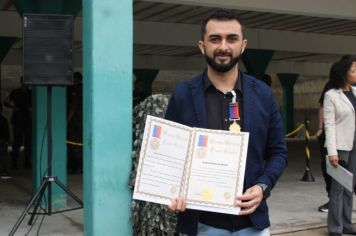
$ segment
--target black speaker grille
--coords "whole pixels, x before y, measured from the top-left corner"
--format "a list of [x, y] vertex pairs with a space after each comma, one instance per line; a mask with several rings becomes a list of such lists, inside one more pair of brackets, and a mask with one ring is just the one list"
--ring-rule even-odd
[[25, 84], [36, 85], [69, 85], [73, 83], [73, 56], [72, 52], [73, 44], [73, 16], [61, 15], [45, 15], [25, 14], [23, 20], [23, 31], [24, 45], [23, 50], [24, 56], [23, 81]]

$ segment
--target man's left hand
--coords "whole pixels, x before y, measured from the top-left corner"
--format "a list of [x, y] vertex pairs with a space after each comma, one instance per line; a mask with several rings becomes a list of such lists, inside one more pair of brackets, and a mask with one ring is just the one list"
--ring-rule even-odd
[[257, 208], [260, 204], [263, 198], [263, 192], [261, 187], [257, 185], [255, 185], [250, 188], [246, 190], [246, 191], [243, 195], [239, 196], [236, 197], [235, 205], [238, 207], [241, 207], [240, 215], [248, 215], [253, 213]]

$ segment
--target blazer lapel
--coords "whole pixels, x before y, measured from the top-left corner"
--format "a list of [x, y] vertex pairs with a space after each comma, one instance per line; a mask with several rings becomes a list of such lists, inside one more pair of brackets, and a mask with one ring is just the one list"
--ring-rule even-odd
[[197, 127], [203, 128], [207, 128], [207, 118], [205, 101], [204, 88], [203, 83], [204, 73], [201, 73], [196, 79], [192, 80], [190, 84], [194, 107], [196, 117], [198, 122]]
[[[341, 89], [338, 89], [338, 92], [342, 100], [347, 104], [348, 104], [348, 105], [354, 112], [354, 108], [352, 104], [345, 94], [343, 92]], [[354, 92], [353, 89], [352, 91]]]
[[254, 81], [250, 79], [242, 73], [240, 73], [240, 79], [242, 79], [242, 83], [243, 101], [243, 131], [248, 132], [249, 132], [251, 128], [251, 124], [250, 122], [253, 117], [254, 102], [253, 98], [254, 90], [256, 85], [255, 81]]

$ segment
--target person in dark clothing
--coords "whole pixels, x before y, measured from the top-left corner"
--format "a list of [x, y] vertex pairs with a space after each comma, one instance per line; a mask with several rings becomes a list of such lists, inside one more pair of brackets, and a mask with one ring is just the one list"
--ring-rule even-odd
[[7, 162], [7, 153], [8, 145], [10, 137], [8, 121], [7, 120], [2, 114], [2, 105], [0, 102], [0, 151], [1, 175], [1, 179], [8, 179], [12, 177], [8, 174], [8, 172], [7, 167], [8, 169]]
[[82, 74], [79, 72], [74, 72], [74, 84], [68, 88], [67, 93], [68, 110], [67, 125], [67, 139], [70, 141], [78, 144], [69, 144], [68, 147], [68, 166], [70, 174], [80, 173], [82, 170], [82, 162], [83, 150], [81, 145], [77, 145], [82, 142], [83, 136], [83, 99]]
[[143, 101], [149, 96], [145, 94], [143, 88], [143, 81], [141, 80], [136, 79], [134, 84], [133, 99], [133, 107], [134, 107]]
[[12, 91], [6, 99], [4, 105], [12, 109], [13, 111], [11, 119], [12, 128], [13, 132], [13, 140], [11, 156], [12, 160], [12, 168], [17, 170], [17, 164], [19, 155], [19, 151], [22, 144], [24, 145], [25, 168], [31, 168], [31, 129], [32, 125], [31, 112], [31, 104], [32, 99], [31, 95], [31, 91], [27, 85], [22, 84], [22, 76], [21, 78], [21, 87], [18, 88]]
[[[325, 132], [323, 119], [323, 108], [324, 96], [326, 92], [330, 89], [330, 87], [329, 83], [326, 83], [324, 87], [321, 95], [319, 99], [319, 104], [320, 104], [318, 116], [318, 130], [316, 134], [318, 141], [320, 157], [321, 157], [321, 168], [323, 176], [326, 186], [326, 191], [329, 198], [330, 193], [331, 179], [331, 177], [327, 174], [326, 167], [326, 159], [327, 151], [324, 145], [325, 145]], [[319, 212], [328, 212], [328, 208], [329, 202], [326, 203], [318, 207]]]

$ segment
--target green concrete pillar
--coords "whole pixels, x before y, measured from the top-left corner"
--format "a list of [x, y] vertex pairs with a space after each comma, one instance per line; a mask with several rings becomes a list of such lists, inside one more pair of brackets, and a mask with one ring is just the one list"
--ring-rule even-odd
[[133, 5], [132, 0], [83, 0], [83, 59], [84, 83], [84, 171], [84, 234], [88, 236], [93, 235], [102, 236], [132, 235], [131, 219], [131, 198], [132, 194], [128, 187], [128, 181], [131, 169], [132, 135], [132, 93], [133, 29]]
[[261, 80], [265, 74], [265, 72], [272, 57], [274, 52], [273, 50], [250, 49], [249, 49], [246, 49], [241, 58], [244, 64], [248, 74], [252, 75], [256, 78]]
[[155, 69], [134, 69], [133, 72], [135, 76], [138, 81], [142, 81], [142, 87], [141, 89], [135, 88], [135, 89], [137, 93], [143, 93], [139, 95], [146, 98], [152, 94], [152, 85], [154, 80], [159, 72], [159, 70]]
[[293, 131], [294, 127], [294, 85], [299, 75], [300, 74], [284, 73], [277, 73], [278, 77], [282, 86], [283, 92], [283, 105], [282, 109], [283, 125], [285, 133], [289, 133], [289, 132]]
[[[32, 135], [33, 139], [32, 166], [33, 190], [37, 190], [41, 182], [41, 176], [43, 176], [47, 167], [47, 150], [46, 134], [47, 112], [47, 87], [43, 86], [32, 86], [32, 96], [33, 122]], [[66, 148], [66, 129], [67, 125], [66, 112], [66, 87], [57, 86], [53, 86], [52, 93], [52, 140], [53, 144], [52, 163], [53, 165], [52, 174], [58, 177], [61, 182], [65, 185], [67, 184], [67, 170], [66, 165], [67, 161]], [[81, 7], [81, 0], [76, 0], [13, 0], [14, 5], [21, 16], [25, 13], [58, 14], [77, 14]], [[66, 204], [67, 194], [54, 184], [52, 199], [53, 199], [53, 206], [62, 206]]]
[[16, 40], [16, 38], [10, 37], [0, 37], [0, 99], [1, 103], [3, 100], [2, 95], [2, 91], [1, 74], [1, 65], [2, 61], [5, 57], [13, 44]]

